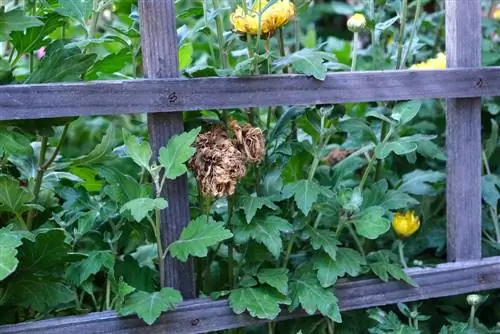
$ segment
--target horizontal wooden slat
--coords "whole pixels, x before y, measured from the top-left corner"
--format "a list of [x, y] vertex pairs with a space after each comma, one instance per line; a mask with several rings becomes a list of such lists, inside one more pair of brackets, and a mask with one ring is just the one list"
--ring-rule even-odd
[[180, 79], [158, 79], [123, 81], [108, 81], [84, 83], [70, 83], [0, 86], [0, 120], [42, 118], [85, 115], [97, 115], [150, 112], [169, 112], [221, 108], [235, 108], [255, 106], [327, 104], [350, 102], [399, 100], [431, 98], [446, 98], [492, 96], [500, 96], [500, 67], [427, 71], [399, 71], [330, 73], [323, 82], [301, 75], [286, 75], [243, 77]]
[[[497, 288], [500, 288], [500, 257], [491, 257], [483, 260], [442, 264], [436, 268], [410, 269], [408, 272], [419, 286], [415, 288], [400, 282], [392, 281], [385, 283], [375, 279], [366, 279], [354, 281], [342, 281], [336, 284], [336, 294], [339, 298], [342, 311], [349, 310], [441, 297]], [[229, 308], [227, 300], [213, 301], [206, 299], [196, 299], [184, 302], [173, 312], [165, 313], [158, 322], [151, 326], [147, 326], [140, 320], [134, 317], [118, 318], [115, 312], [92, 313], [86, 316], [75, 316], [7, 326], [0, 326], [0, 334], [13, 333], [40, 333], [55, 334], [62, 333], [160, 333], [179, 334], [202, 333], [257, 324], [265, 321], [252, 318], [246, 314], [238, 315], [233, 314]], [[280, 315], [279, 320], [305, 316], [304, 312], [298, 311], [291, 314], [284, 312]]]

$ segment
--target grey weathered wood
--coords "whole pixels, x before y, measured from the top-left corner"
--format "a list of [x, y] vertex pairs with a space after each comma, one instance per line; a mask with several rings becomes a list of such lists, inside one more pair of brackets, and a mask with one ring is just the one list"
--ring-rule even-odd
[[[144, 112], [171, 112], [206, 109], [277, 105], [300, 105], [354, 102], [404, 100], [408, 99], [495, 96], [500, 95], [500, 67], [476, 69], [458, 69], [443, 71], [397, 71], [338, 73], [329, 74], [323, 82], [300, 75], [285, 75], [236, 78], [209, 78], [117, 81], [82, 83], [64, 83], [40, 85], [22, 85], [0, 86], [0, 120], [58, 117], [63, 116], [116, 114]], [[151, 66], [146, 58], [145, 62], [146, 66]], [[156, 2], [146, 2], [151, 5]]]
[[[451, 99], [447, 101], [447, 125], [446, 136], [447, 158], [447, 213], [448, 235], [448, 260], [455, 261], [477, 259], [481, 258], [481, 112], [481, 101], [479, 97], [469, 99]], [[480, 0], [470, 0], [464, 1], [446, 0], [446, 49], [448, 66], [453, 68], [476, 67], [481, 66], [481, 7]], [[476, 84], [479, 88], [485, 83], [479, 78]]]
[[[178, 59], [177, 36], [175, 20], [175, 9], [173, 0], [140, 0], [139, 5], [141, 38], [144, 72], [148, 78], [161, 78], [178, 77]], [[162, 225], [161, 234], [164, 247], [178, 239], [182, 230], [189, 223], [189, 210], [187, 177], [183, 176], [167, 182], [162, 192], [162, 196], [168, 200], [168, 208], [162, 211], [161, 219]], [[150, 142], [156, 155], [161, 147], [165, 145], [172, 136], [184, 130], [182, 112], [174, 112], [172, 113], [154, 113], [148, 114], [148, 125]], [[196, 298], [196, 292], [194, 274], [194, 267], [191, 259], [185, 264], [167, 255], [165, 259], [165, 285], [179, 289], [185, 298]], [[163, 111], [161, 108], [154, 111]]]
[[[419, 286], [415, 288], [397, 281], [392, 281], [385, 283], [377, 279], [365, 279], [354, 281], [341, 280], [335, 285], [335, 292], [340, 301], [340, 306], [343, 311], [433, 298], [442, 297], [479, 291], [500, 288], [500, 257], [495, 257], [482, 260], [443, 264], [435, 268], [411, 269], [407, 271]], [[31, 322], [8, 326], [0, 326], [0, 334], [15, 333], [45, 333], [50, 334], [83, 333], [158, 333], [181, 334], [202, 333], [263, 323], [266, 321], [255, 319], [246, 314], [236, 315], [229, 309], [227, 300], [212, 301], [207, 299], [197, 299], [184, 302], [173, 312], [169, 312], [162, 316], [158, 322], [151, 326], [147, 326], [140, 320], [134, 317], [118, 318], [115, 312], [92, 313], [86, 316], [76, 316], [52, 319], [35, 322]], [[292, 314], [284, 312], [279, 316], [279, 320], [283, 320], [307, 316], [303, 311], [297, 311]]]
[[[178, 59], [177, 36], [175, 20], [175, 9], [173, 0], [139, 0], [141, 38], [144, 72], [148, 78], [163, 78], [178, 77]], [[161, 219], [162, 225], [161, 234], [164, 247], [177, 240], [182, 230], [189, 223], [189, 210], [187, 177], [183, 176], [167, 182], [162, 192], [162, 196], [168, 200], [168, 208], [162, 211]], [[184, 131], [182, 113], [178, 111], [170, 113], [154, 113], [148, 114], [148, 125], [150, 142], [156, 155], [161, 147], [166, 145], [171, 136]], [[167, 255], [165, 259], [165, 285], [179, 289], [185, 298], [196, 298], [196, 292], [194, 274], [194, 267], [191, 259], [185, 264]]]

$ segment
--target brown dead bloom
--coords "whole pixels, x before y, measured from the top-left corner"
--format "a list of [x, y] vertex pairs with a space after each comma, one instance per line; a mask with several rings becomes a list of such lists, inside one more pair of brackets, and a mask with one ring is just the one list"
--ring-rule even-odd
[[237, 148], [243, 153], [244, 153], [248, 162], [253, 163], [258, 163], [262, 161], [264, 157], [265, 151], [265, 141], [263, 133], [260, 128], [253, 127], [248, 123], [241, 127], [234, 119], [231, 123], [232, 132], [234, 132], [236, 144]]
[[237, 149], [231, 140], [227, 138], [226, 132], [220, 127], [214, 127], [209, 131], [199, 134], [195, 142], [196, 152], [189, 162], [189, 166], [193, 172], [199, 185], [202, 195], [211, 195], [215, 197], [222, 197], [234, 194], [238, 182], [246, 173], [244, 154]]
[[324, 161], [330, 165], [333, 166], [345, 159], [350, 154], [353, 152], [349, 150], [343, 150], [338, 148], [334, 148], [323, 160]]

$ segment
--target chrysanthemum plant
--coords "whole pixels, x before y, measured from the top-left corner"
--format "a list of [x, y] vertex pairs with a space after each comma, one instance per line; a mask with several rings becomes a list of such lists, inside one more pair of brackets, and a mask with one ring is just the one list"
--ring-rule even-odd
[[[124, 315], [136, 313], [149, 324], [181, 301], [181, 293], [171, 288], [159, 288], [164, 279], [163, 259], [194, 260], [199, 296], [227, 297], [234, 312], [272, 320], [281, 312], [300, 309], [320, 317], [267, 325], [267, 333], [333, 333], [344, 317], [347, 329], [360, 325], [359, 333], [368, 329], [365, 313], [340, 314], [334, 286], [338, 279], [373, 275], [385, 281], [395, 279], [414, 284], [403, 268], [441, 262], [445, 248], [444, 187], [444, 101], [424, 101], [269, 107], [236, 110], [202, 110], [184, 114], [187, 131], [174, 137], [155, 155], [145, 137], [144, 116], [44, 120], [1, 123], [0, 143], [0, 324], [30, 319], [113, 309]], [[237, 2], [214, 0], [198, 2], [177, 1], [180, 71], [184, 77], [303, 74], [320, 81], [331, 71], [386, 70], [445, 68], [443, 37], [444, 12], [427, 12], [421, 0], [357, 1], [322, 3], [282, 0]], [[0, 83], [40, 83], [64, 81], [135, 78], [141, 74], [138, 13], [128, 0], [58, 1], [29, 1], [23, 9], [18, 1], [0, 0], [0, 52]], [[498, 205], [500, 182], [498, 175], [498, 100], [485, 99], [485, 130], [483, 183], [485, 254], [498, 254], [500, 239]], [[161, 195], [168, 181], [188, 173], [192, 219], [176, 243], [163, 244], [160, 235], [160, 216], [170, 200]], [[400, 305], [398, 312], [408, 318], [410, 326], [402, 323], [393, 311], [371, 310], [367, 315], [377, 323], [372, 331], [417, 332], [418, 323], [428, 320], [417, 305]], [[486, 65], [500, 65], [500, 44], [490, 42], [500, 35], [496, 11], [491, 8], [491, 19], [485, 20], [483, 53]], [[468, 326], [478, 326], [473, 317], [479, 304], [478, 297], [470, 298], [472, 319]], [[467, 324], [456, 323], [449, 328], [467, 328]]]

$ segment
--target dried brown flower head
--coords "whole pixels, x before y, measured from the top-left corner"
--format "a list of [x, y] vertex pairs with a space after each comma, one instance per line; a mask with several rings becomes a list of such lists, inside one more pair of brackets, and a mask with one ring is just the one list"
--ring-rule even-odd
[[248, 162], [253, 163], [258, 163], [262, 161], [264, 157], [265, 153], [265, 141], [263, 133], [261, 129], [253, 127], [248, 123], [241, 127], [234, 119], [231, 123], [232, 132], [234, 132], [236, 144], [237, 148], [243, 153], [244, 153]]
[[345, 159], [348, 156], [353, 152], [349, 150], [344, 150], [337, 148], [335, 148], [323, 159], [326, 163], [332, 166], [333, 166]]
[[231, 140], [227, 138], [226, 132], [221, 127], [214, 127], [210, 131], [200, 134], [195, 141], [196, 153], [189, 161], [189, 165], [196, 177], [200, 190], [203, 195], [211, 195], [217, 197], [222, 197], [234, 194], [238, 182], [246, 173], [244, 154], [237, 149]]

